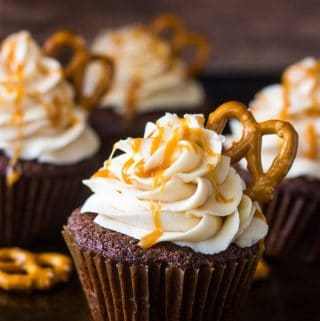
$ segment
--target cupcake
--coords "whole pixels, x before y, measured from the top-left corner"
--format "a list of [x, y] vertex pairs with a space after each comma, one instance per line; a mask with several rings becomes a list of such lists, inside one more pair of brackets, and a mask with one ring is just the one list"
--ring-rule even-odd
[[[107, 30], [99, 34], [94, 40], [92, 46], [92, 52], [97, 55], [110, 57], [114, 64], [114, 75], [111, 88], [100, 101], [98, 108], [91, 112], [89, 120], [100, 136], [105, 146], [111, 147], [115, 141], [124, 136], [142, 136], [145, 122], [157, 119], [166, 111], [202, 113], [206, 111], [205, 99], [205, 93], [202, 87], [194, 77], [204, 66], [209, 56], [209, 46], [207, 42], [202, 36], [188, 32], [183, 24], [178, 18], [171, 16], [161, 16], [149, 26], [141, 25], [131, 25], [116, 29]], [[98, 64], [93, 64], [87, 69], [84, 85], [84, 92], [90, 92], [90, 87], [101, 78], [101, 70]], [[194, 47], [195, 56], [191, 62], [183, 59], [184, 52], [190, 47]], [[172, 30], [172, 39], [166, 39], [163, 35], [168, 30]]]
[[[246, 188], [245, 183], [232, 165], [239, 157], [251, 154], [244, 151], [255, 136], [247, 137], [242, 143], [240, 153], [238, 146], [223, 151], [224, 138], [221, 134], [226, 117], [241, 115], [253, 122], [245, 125], [247, 132], [256, 124], [246, 108], [238, 103], [232, 102], [226, 104], [210, 115], [208, 125], [204, 127], [205, 117], [200, 114], [188, 114], [181, 118], [174, 114], [168, 113], [155, 122], [147, 123], [143, 138], [129, 138], [117, 142], [111, 155], [102, 168], [84, 182], [93, 192], [81, 208], [72, 213], [64, 230], [64, 237], [73, 257], [94, 320], [213, 320], [235, 320], [246, 297], [263, 247], [263, 243], [268, 227], [255, 199], [272, 196], [272, 190], [291, 165], [295, 152], [296, 136], [292, 126], [280, 121], [274, 121], [280, 129], [288, 134], [284, 138], [287, 149], [279, 160], [282, 173], [278, 172], [277, 178], [261, 175], [261, 180]], [[114, 157], [116, 150], [121, 153]]]
[[[264, 121], [269, 119], [280, 118], [290, 122], [295, 128], [299, 135], [299, 141], [297, 157], [286, 177], [277, 189], [274, 199], [263, 206], [270, 230], [266, 240], [266, 254], [271, 257], [284, 259], [313, 261], [320, 259], [320, 133], [320, 61], [310, 57], [290, 66], [285, 70], [282, 76], [282, 83], [271, 85], [261, 90], [250, 104], [250, 110], [258, 121]], [[270, 164], [273, 156], [279, 149], [279, 141], [273, 137], [268, 137], [264, 142], [264, 149], [262, 154], [263, 166], [266, 170]], [[238, 133], [240, 129], [237, 124], [233, 124], [234, 133]]]
[[96, 165], [99, 142], [97, 136], [86, 123], [86, 114], [75, 105], [73, 97], [73, 90], [63, 77], [63, 70], [57, 61], [44, 55], [42, 51], [28, 32], [22, 31], [8, 37], [2, 42], [0, 52], [0, 170], [1, 179], [0, 245], [23, 245], [35, 241], [43, 236], [48, 237], [52, 235], [56, 236], [69, 211], [82, 202], [86, 191], [82, 189], [81, 180], [92, 172]]

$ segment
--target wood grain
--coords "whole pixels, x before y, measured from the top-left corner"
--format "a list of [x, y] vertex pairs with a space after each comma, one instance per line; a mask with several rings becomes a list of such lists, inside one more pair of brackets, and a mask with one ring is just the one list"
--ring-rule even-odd
[[83, 34], [90, 40], [101, 28], [120, 26], [127, 23], [142, 22], [148, 22], [159, 13], [166, 11], [175, 12], [185, 19], [190, 27], [207, 35], [214, 47], [214, 53], [209, 66], [208, 71], [254, 71], [267, 72], [278, 71], [288, 64], [307, 55], [319, 56], [320, 48], [320, 42], [318, 32], [320, 28], [320, 9], [319, 0], [271, 0], [267, 1], [245, 0], [167, 0], [160, 1], [148, 0], [92, 0], [88, 1], [70, 0], [59, 1], [45, 0], [31, 0], [27, 1], [11, 0], [0, 0], [0, 37], [20, 29], [30, 29], [40, 41], [52, 32], [63, 27], [71, 28]]

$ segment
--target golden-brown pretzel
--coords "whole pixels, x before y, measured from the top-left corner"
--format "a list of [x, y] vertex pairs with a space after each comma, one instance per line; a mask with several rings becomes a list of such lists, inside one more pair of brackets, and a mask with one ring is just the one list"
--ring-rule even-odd
[[180, 52], [179, 50], [180, 57], [186, 49], [187, 50], [188, 46], [190, 48], [194, 47], [194, 58], [188, 62], [187, 73], [191, 76], [197, 75], [203, 68], [208, 60], [210, 55], [210, 47], [208, 42], [203, 36], [193, 33], [186, 33], [181, 39]]
[[72, 57], [69, 62], [66, 66], [64, 66], [65, 75], [67, 78], [71, 77], [74, 72], [83, 64], [86, 59], [87, 54], [84, 40], [71, 31], [59, 31], [46, 40], [43, 47], [44, 52], [49, 56], [58, 57], [62, 50], [67, 49], [72, 49]]
[[[207, 125], [208, 128], [221, 134], [227, 122], [230, 118], [234, 118], [240, 121], [243, 126], [243, 132], [242, 137], [239, 141], [234, 142], [232, 146], [224, 151], [224, 155], [231, 157], [231, 163], [236, 163], [242, 158], [246, 158], [248, 165], [248, 169], [252, 178], [252, 184], [247, 188], [246, 193], [253, 199], [262, 202], [270, 200], [273, 196], [274, 189], [287, 173], [291, 166], [295, 157], [297, 150], [298, 135], [292, 126], [286, 122], [278, 120], [271, 120], [260, 123], [256, 122], [250, 111], [241, 103], [232, 101], [222, 105], [210, 114]], [[275, 158], [269, 169], [264, 173], [262, 168], [261, 159], [262, 136], [273, 134], [283, 139], [283, 143], [279, 153]]]
[[163, 14], [154, 19], [150, 25], [150, 28], [153, 33], [160, 36], [167, 32], [171, 32], [171, 39], [165, 39], [169, 42], [174, 53], [178, 53], [181, 48], [182, 39], [186, 31], [183, 23], [181, 19], [174, 15], [170, 14]]
[[64, 255], [56, 253], [43, 253], [37, 254], [17, 248], [4, 248], [0, 250], [0, 288], [5, 290], [22, 291], [45, 290], [50, 288], [58, 283], [65, 282], [68, 280], [72, 269], [72, 264], [70, 258]]
[[209, 58], [210, 54], [210, 47], [208, 41], [202, 36], [198, 34], [189, 32], [186, 28], [181, 19], [174, 15], [170, 14], [165, 14], [158, 17], [151, 23], [150, 28], [155, 34], [160, 36], [167, 31], [171, 31], [172, 35], [169, 41], [174, 55], [180, 56], [181, 57], [184, 51], [189, 47], [194, 47], [195, 51], [194, 58], [188, 62], [187, 74], [192, 76], [200, 72], [206, 63]]
[[[61, 51], [67, 48], [72, 49], [73, 53], [69, 63], [64, 67], [65, 73], [65, 77], [74, 83], [76, 91], [77, 101], [80, 105], [88, 109], [90, 109], [98, 105], [99, 101], [110, 88], [113, 76], [113, 71], [114, 67], [111, 59], [107, 57], [98, 55], [91, 54], [87, 51], [83, 39], [74, 33], [67, 31], [61, 31], [54, 34], [49, 38], [47, 40], [44, 45], [44, 50], [47, 55], [55, 57], [58, 57]], [[86, 68], [93, 62], [97, 62], [100, 63], [104, 70], [103, 75], [97, 84], [94, 91], [88, 96], [83, 93], [83, 83]]]

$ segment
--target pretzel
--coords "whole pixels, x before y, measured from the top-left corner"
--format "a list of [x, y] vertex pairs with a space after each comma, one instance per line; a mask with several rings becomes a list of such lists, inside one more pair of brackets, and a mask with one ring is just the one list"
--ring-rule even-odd
[[69, 279], [72, 269], [72, 264], [70, 258], [64, 255], [56, 253], [43, 253], [37, 254], [17, 248], [4, 248], [0, 250], [0, 288], [5, 290], [20, 291], [46, 290], [51, 288], [58, 283], [65, 282]]
[[257, 268], [254, 275], [254, 280], [257, 281], [264, 280], [268, 278], [271, 272], [270, 266], [262, 259], [260, 259], [258, 263]]
[[181, 19], [180, 19], [174, 15], [169, 14], [165, 14], [158, 17], [151, 23], [150, 27], [153, 33], [160, 36], [166, 32], [170, 31], [172, 33], [171, 40], [169, 40], [172, 50], [174, 55], [181, 57], [188, 47], [194, 47], [195, 52], [194, 57], [189, 63], [188, 61], [187, 74], [191, 76], [195, 75], [201, 71], [209, 58], [210, 52], [210, 47], [208, 42], [205, 38], [198, 34], [189, 32], [186, 28]]
[[[211, 129], [221, 134], [227, 122], [231, 118], [236, 118], [243, 124], [243, 131], [242, 138], [238, 141], [233, 143], [231, 147], [224, 150], [224, 155], [229, 156], [232, 164], [236, 163], [243, 158], [247, 159], [248, 169], [252, 178], [251, 186], [247, 188], [246, 192], [252, 199], [260, 202], [264, 202], [272, 199], [274, 190], [278, 183], [284, 178], [291, 166], [295, 157], [297, 150], [298, 135], [290, 123], [278, 120], [271, 120], [260, 123], [256, 122], [250, 111], [242, 103], [230, 101], [224, 104], [210, 114], [208, 119], [207, 128]], [[269, 169], [264, 173], [262, 168], [261, 159], [262, 136], [271, 134], [276, 135], [283, 140], [282, 146]]]
[[[69, 48], [73, 52], [72, 57], [69, 62], [64, 68], [65, 77], [71, 81], [75, 86], [77, 102], [82, 106], [88, 109], [90, 109], [97, 105], [106, 92], [110, 89], [113, 76], [113, 71], [114, 67], [111, 59], [105, 56], [91, 54], [87, 51], [83, 39], [74, 33], [67, 31], [61, 31], [52, 35], [45, 43], [43, 48], [45, 53], [49, 56], [58, 57], [62, 50]], [[85, 75], [85, 71], [88, 66], [95, 61], [100, 63], [104, 69], [103, 75], [92, 94], [88, 96], [83, 93], [83, 82]]]

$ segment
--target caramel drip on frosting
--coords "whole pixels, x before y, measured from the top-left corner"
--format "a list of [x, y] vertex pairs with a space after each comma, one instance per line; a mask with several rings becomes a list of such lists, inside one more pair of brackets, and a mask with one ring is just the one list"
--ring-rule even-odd
[[307, 127], [307, 132], [306, 134], [308, 143], [309, 143], [308, 149], [305, 154], [306, 157], [310, 159], [315, 159], [317, 156], [317, 135], [315, 127], [313, 123], [309, 123]]
[[132, 119], [132, 118], [134, 114], [134, 109], [136, 105], [138, 100], [139, 90], [141, 88], [142, 82], [139, 76], [134, 76], [128, 88], [128, 90], [126, 96], [126, 103], [127, 113], [126, 115], [129, 120]]
[[209, 176], [211, 182], [215, 190], [215, 198], [217, 202], [222, 203], [229, 204], [227, 203], [231, 203], [235, 200], [232, 198], [226, 198], [218, 189], [218, 188], [215, 177], [215, 168], [212, 164], [208, 164]]
[[[132, 178], [129, 172], [130, 168], [136, 176], [142, 178], [152, 178], [152, 191], [160, 187], [163, 191], [165, 188], [166, 178], [164, 174], [165, 170], [170, 167], [175, 158], [177, 147], [188, 148], [192, 148], [198, 153], [201, 147], [209, 157], [220, 157], [220, 155], [211, 150], [210, 146], [208, 145], [200, 128], [190, 128], [186, 119], [179, 118], [181, 126], [174, 128], [170, 138], [166, 142], [161, 163], [156, 167], [149, 169], [145, 169], [146, 159], [135, 161], [133, 157], [128, 158], [124, 163], [122, 167], [121, 174], [122, 180], [127, 184], [132, 184]], [[154, 226], [154, 230], [150, 233], [144, 236], [139, 243], [142, 247], [147, 248], [155, 244], [158, 239], [162, 234], [162, 229], [160, 220], [161, 206], [161, 202], [152, 202], [150, 209], [153, 218]], [[152, 137], [154, 131], [148, 138], [153, 138], [149, 150], [151, 156], [157, 152], [163, 143], [165, 132], [165, 128], [157, 123], [157, 133]], [[117, 142], [114, 146], [110, 156], [104, 167], [92, 176], [99, 177], [110, 178], [114, 177], [108, 168], [114, 153], [117, 148]], [[224, 197], [218, 190], [214, 175], [214, 168], [208, 166], [211, 179], [216, 191], [216, 201], [221, 202], [228, 203], [234, 200]], [[143, 138], [137, 138], [132, 140], [131, 146], [133, 154], [139, 153]], [[191, 144], [189, 145], [179, 145], [179, 142], [186, 140]], [[198, 116], [202, 118], [197, 120], [202, 124], [204, 123], [204, 117]]]
[[[55, 128], [59, 127], [62, 123], [65, 127], [74, 125], [76, 120], [72, 116], [72, 103], [67, 99], [61, 100], [61, 98], [57, 96], [53, 97], [52, 102], [48, 103], [43, 102], [40, 98], [41, 93], [36, 90], [33, 92], [26, 92], [24, 88], [24, 66], [26, 58], [19, 61], [16, 52], [18, 44], [18, 38], [6, 39], [5, 42], [2, 46], [1, 50], [7, 50], [3, 53], [5, 58], [0, 62], [6, 67], [8, 74], [8, 80], [3, 81], [7, 91], [15, 95], [14, 107], [12, 112], [11, 125], [15, 127], [17, 132], [17, 136], [12, 149], [12, 153], [9, 165], [7, 171], [7, 177], [6, 181], [8, 186], [12, 185], [18, 180], [21, 175], [17, 167], [21, 152], [24, 133], [24, 119], [25, 113], [23, 103], [24, 96], [28, 96], [36, 104], [42, 107], [47, 113], [50, 121]], [[41, 63], [37, 63], [36, 67], [42, 76], [46, 77], [53, 73], [57, 73], [62, 74], [61, 68], [46, 69]], [[66, 108], [70, 114], [66, 116], [71, 120], [67, 123], [63, 123], [62, 110]], [[61, 86], [60, 88], [65, 98], [68, 94], [65, 87]], [[33, 41], [28, 34], [26, 40], [28, 43]]]
[[[317, 91], [319, 90], [320, 74], [320, 60], [318, 60], [314, 67], [310, 67], [305, 71], [307, 78], [314, 80], [314, 85], [311, 92], [311, 105], [306, 110], [307, 113], [312, 115], [315, 114], [319, 114], [319, 109], [317, 100]], [[283, 106], [280, 112], [280, 117], [283, 121], [289, 118], [290, 104], [290, 94], [291, 86], [289, 76], [290, 70], [286, 70], [283, 75], [282, 79], [283, 93], [283, 102], [284, 100]], [[293, 68], [300, 68], [297, 66]]]
[[154, 227], [154, 229], [155, 230], [141, 238], [139, 245], [144, 248], [148, 248], [155, 244], [156, 242], [162, 234], [162, 229], [160, 219], [161, 207], [160, 203], [151, 203], [150, 209], [153, 217]]
[[[320, 60], [318, 60], [314, 66], [308, 68], [305, 72], [307, 79], [314, 79], [314, 84], [310, 94], [311, 102], [311, 106], [305, 109], [301, 112], [290, 115], [290, 90], [292, 90], [289, 77], [290, 69], [285, 71], [283, 75], [283, 79], [282, 83], [283, 89], [283, 98], [284, 102], [283, 107], [280, 112], [280, 118], [284, 120], [294, 120], [304, 116], [309, 117], [318, 117], [320, 114], [320, 109], [318, 105], [318, 101], [317, 94], [319, 92], [320, 78]], [[306, 128], [306, 136], [308, 144], [308, 148], [304, 156], [310, 159], [315, 159], [317, 156], [317, 135], [315, 126], [311, 121]], [[301, 68], [300, 66], [296, 66], [292, 68]]]

